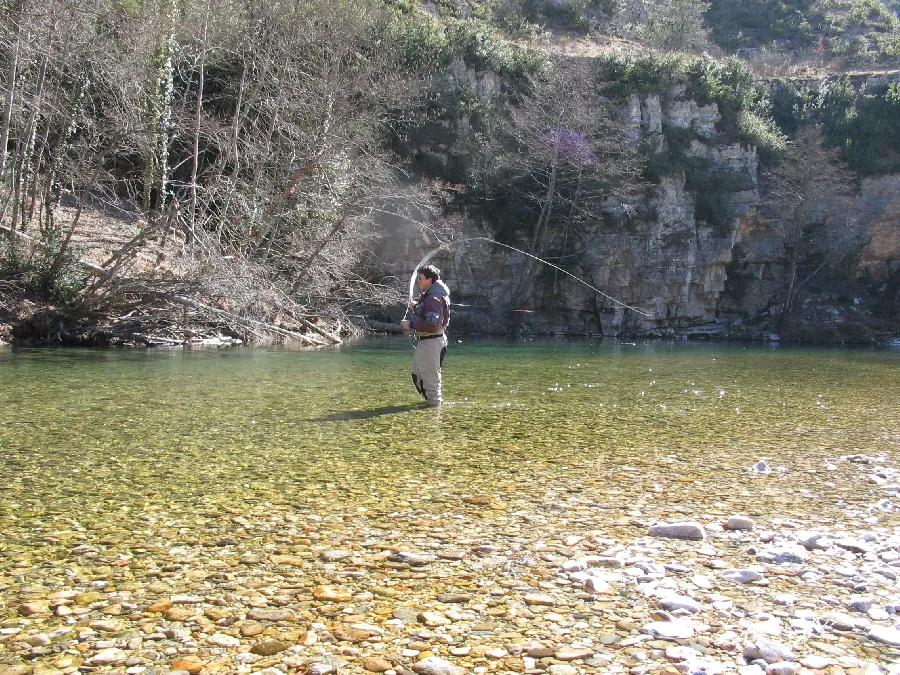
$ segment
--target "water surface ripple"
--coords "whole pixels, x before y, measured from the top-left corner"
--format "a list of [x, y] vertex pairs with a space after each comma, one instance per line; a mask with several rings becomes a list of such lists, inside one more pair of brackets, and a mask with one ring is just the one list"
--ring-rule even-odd
[[[109, 515], [139, 507], [149, 494], [158, 493], [187, 511], [200, 501], [282, 498], [325, 509], [337, 499], [346, 507], [381, 500], [427, 499], [429, 488], [444, 494], [505, 490], [539, 501], [552, 485], [617, 490], [636, 496], [663, 485], [670, 504], [683, 500], [684, 510], [701, 511], [717, 501], [738, 509], [750, 477], [746, 468], [761, 458], [788, 471], [767, 483], [779, 509], [808, 511], [810, 496], [822, 507], [868, 497], [838, 484], [841, 476], [825, 470], [825, 460], [847, 454], [896, 452], [900, 435], [900, 355], [889, 352], [667, 344], [635, 345], [524, 343], [453, 345], [445, 369], [447, 404], [439, 410], [419, 408], [407, 373], [412, 353], [404, 340], [372, 340], [333, 351], [0, 351], [0, 447], [4, 517], [16, 511], [20, 519], [2, 521], [5, 528], [48, 524], [45, 513]], [[755, 508], [767, 508], [756, 492]]]
[[[412, 347], [402, 339], [374, 339], [323, 351], [229, 349], [201, 351], [0, 350], [0, 612], [7, 616], [41, 584], [83, 588], [92, 579], [115, 579], [133, 599], [163, 597], [165, 589], [132, 584], [145, 573], [157, 578], [200, 551], [216, 565], [235, 564], [244, 553], [293, 553], [320, 539], [324, 548], [374, 536], [412, 550], [444, 545], [463, 531], [471, 537], [459, 545], [560, 538], [568, 530], [635, 539], [658, 519], [695, 519], [708, 523], [739, 512], [767, 522], [795, 518], [807, 526], [867, 522], [867, 508], [884, 496], [877, 485], [863, 483], [854, 464], [835, 460], [850, 453], [880, 457], [896, 468], [900, 443], [900, 356], [897, 352], [678, 344], [613, 345], [601, 343], [535, 342], [452, 344], [445, 365], [445, 404], [440, 410], [421, 407], [409, 378]], [[775, 469], [761, 477], [747, 469], [762, 458]], [[881, 525], [896, 521], [897, 513], [884, 513]], [[287, 532], [308, 533], [301, 543]]]

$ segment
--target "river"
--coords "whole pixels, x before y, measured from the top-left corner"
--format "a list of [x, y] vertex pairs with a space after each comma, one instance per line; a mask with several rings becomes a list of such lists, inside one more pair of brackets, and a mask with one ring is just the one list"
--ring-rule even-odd
[[[347, 549], [351, 561], [377, 539], [387, 551], [490, 548], [501, 557], [543, 541], [637, 541], [654, 521], [689, 520], [713, 525], [739, 513], [773, 528], [792, 520], [804, 528], [897, 526], [895, 509], [872, 510], [887, 493], [860, 471], [876, 464], [891, 472], [900, 466], [900, 353], [890, 351], [680, 343], [617, 344], [557, 341], [451, 343], [444, 369], [446, 403], [440, 410], [421, 407], [408, 373], [413, 353], [408, 340], [368, 339], [328, 350], [253, 349], [195, 350], [0, 350], [0, 581], [1, 609], [0, 664], [45, 663], [69, 673], [98, 649], [120, 649], [124, 657], [87, 666], [142, 673], [189, 651], [149, 649], [141, 627], [147, 602], [179, 592], [234, 605], [201, 580], [250, 558], [273, 564], [267, 556], [296, 556], [288, 575], [292, 589], [342, 581], [359, 589], [390, 585], [403, 560], [381, 573], [359, 559], [349, 566], [317, 559], [320, 551]], [[94, 616], [124, 620], [106, 641], [96, 638], [79, 653], [74, 634], [61, 641], [15, 648], [25, 634], [43, 634]], [[94, 587], [103, 598], [81, 604], [41, 605], [54, 590], [87, 593]], [[198, 650], [211, 673], [236, 667], [223, 645]], [[501, 581], [481, 563], [462, 576], [462, 586], [494, 586]], [[262, 594], [258, 606], [283, 606], [284, 588]], [[371, 600], [348, 612], [371, 623], [377, 615]], [[431, 586], [421, 581], [409, 604], [423, 607]], [[353, 665], [367, 650], [349, 646], [347, 654], [330, 650]], [[458, 569], [462, 556], [438, 576], [443, 587]], [[293, 649], [308, 662], [322, 645]], [[38, 602], [37, 620], [15, 608]], [[494, 670], [491, 658], [459, 665]], [[762, 475], [749, 469], [763, 459], [770, 471]], [[310, 597], [301, 608], [314, 613], [318, 598]], [[447, 655], [447, 647], [412, 651]], [[273, 586], [287, 583], [276, 569]]]

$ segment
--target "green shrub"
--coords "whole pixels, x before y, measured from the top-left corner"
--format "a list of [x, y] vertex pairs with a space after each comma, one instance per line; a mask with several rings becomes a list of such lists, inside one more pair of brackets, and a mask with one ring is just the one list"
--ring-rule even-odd
[[429, 16], [417, 16], [415, 17], [401, 17], [394, 21], [393, 39], [398, 60], [403, 67], [414, 70], [434, 71], [446, 67], [452, 58], [452, 53], [448, 39], [443, 27], [436, 20]]
[[460, 58], [469, 66], [477, 70], [491, 70], [499, 76], [515, 79], [541, 72], [546, 65], [546, 59], [536, 50], [522, 48], [504, 40], [486, 23], [473, 20], [451, 20], [440, 22], [427, 14], [414, 17], [400, 17], [395, 20], [393, 38], [398, 52], [398, 60], [403, 67], [434, 73], [445, 71], [454, 58]]
[[600, 83], [604, 84], [607, 94], [621, 98], [625, 98], [633, 93], [641, 94], [666, 93], [675, 85], [684, 82], [690, 57], [679, 54], [662, 54], [654, 52], [648, 52], [637, 56], [616, 53], [602, 54], [596, 58], [597, 78]]
[[37, 299], [64, 304], [72, 301], [84, 286], [87, 275], [80, 261], [80, 250], [70, 247], [60, 255], [62, 241], [58, 228], [46, 228], [36, 242], [26, 242], [21, 236], [14, 244], [7, 239], [0, 255], [0, 280], [18, 281], [25, 293]]
[[[598, 79], [606, 85], [606, 93], [622, 99], [633, 93], [644, 95], [654, 93], [666, 95], [677, 84], [686, 84], [685, 96], [701, 105], [716, 104], [722, 118], [716, 128], [726, 137], [757, 146], [763, 160], [772, 160], [784, 151], [786, 138], [772, 119], [772, 103], [765, 87], [758, 86], [752, 72], [745, 63], [735, 58], [718, 60], [709, 56], [665, 55], [651, 53], [637, 57], [614, 54], [601, 56], [596, 59]], [[683, 138], [676, 136], [681, 132], [667, 127], [664, 131], [669, 146], [668, 151], [650, 152], [648, 177], [652, 180], [683, 167], [679, 152], [683, 155], [686, 148], [678, 149], [685, 142], [689, 145], [693, 137], [689, 130]]]
[[818, 23], [818, 17], [814, 7], [814, 0], [742, 0], [738, 2], [731, 0], [710, 0], [710, 8], [706, 13], [706, 23], [711, 26], [713, 40], [725, 49], [734, 50], [741, 47], [759, 47], [774, 44], [795, 48], [811, 45], [815, 38], [810, 22]]
[[863, 27], [871, 26], [886, 31], [898, 27], [899, 22], [896, 16], [878, 0], [855, 0], [852, 5], [848, 14], [848, 18]]
[[752, 72], [747, 64], [737, 58], [727, 58], [721, 61], [705, 55], [694, 60], [687, 69], [687, 96], [694, 99], [701, 105], [714, 102], [718, 105], [724, 131], [734, 133], [736, 129], [738, 112], [752, 103], [756, 95], [755, 80]]
[[802, 125], [808, 121], [813, 103], [810, 92], [800, 89], [792, 80], [775, 80], [770, 85], [770, 114], [773, 120], [786, 135], [794, 135]]
[[490, 70], [499, 75], [516, 79], [540, 72], [546, 67], [546, 59], [536, 50], [521, 48], [502, 39], [494, 30], [484, 23], [473, 21], [452, 21], [447, 24], [446, 33], [450, 52], [455, 56], [463, 59], [467, 65], [478, 70]]
[[787, 145], [787, 139], [785, 135], [771, 119], [762, 117], [749, 110], [741, 110], [738, 115], [738, 131], [739, 139], [744, 143], [756, 146], [760, 157], [765, 162], [771, 162], [777, 160], [785, 152]]
[[854, 171], [862, 175], [878, 175], [900, 172], [900, 130], [896, 122], [900, 113], [900, 84], [896, 83], [875, 89], [862, 88], [858, 93], [847, 76], [839, 80], [828, 83], [819, 90], [810, 116], [811, 120], [822, 125], [824, 138], [827, 146], [840, 148], [842, 157]]

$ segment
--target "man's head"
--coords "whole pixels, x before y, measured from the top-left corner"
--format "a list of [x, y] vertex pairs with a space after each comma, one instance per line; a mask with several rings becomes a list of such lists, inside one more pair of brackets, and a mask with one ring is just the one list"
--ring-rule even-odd
[[417, 269], [417, 282], [422, 291], [428, 290], [434, 282], [440, 280], [440, 270], [432, 265], [425, 265]]

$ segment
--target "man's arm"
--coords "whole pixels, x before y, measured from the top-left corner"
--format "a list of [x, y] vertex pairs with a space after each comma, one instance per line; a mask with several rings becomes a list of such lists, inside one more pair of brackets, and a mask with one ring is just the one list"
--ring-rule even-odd
[[412, 328], [417, 331], [422, 332], [436, 332], [441, 325], [442, 311], [441, 300], [435, 296], [430, 296], [425, 299], [423, 314], [425, 316], [413, 315]]

